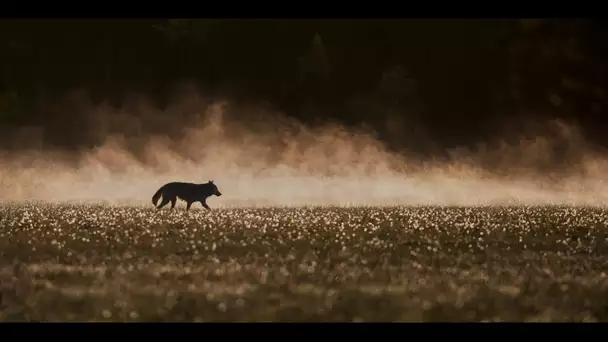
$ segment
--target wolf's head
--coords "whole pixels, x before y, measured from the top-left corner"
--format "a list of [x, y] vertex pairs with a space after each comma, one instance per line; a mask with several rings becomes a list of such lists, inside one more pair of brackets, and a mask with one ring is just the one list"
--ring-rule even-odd
[[210, 186], [214, 195], [218, 196], [218, 197], [222, 195], [218, 188], [213, 182], [211, 179], [208, 183]]

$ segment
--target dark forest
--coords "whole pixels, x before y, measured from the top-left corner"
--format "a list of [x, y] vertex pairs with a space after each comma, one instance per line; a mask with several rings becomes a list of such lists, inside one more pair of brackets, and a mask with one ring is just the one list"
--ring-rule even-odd
[[[123, 106], [130, 96], [143, 96], [160, 108], [167, 105], [183, 84], [196, 84], [208, 96], [226, 98], [236, 103], [253, 103], [268, 106], [307, 123], [333, 121], [345, 125], [367, 124], [392, 148], [429, 152], [432, 147], [447, 148], [472, 145], [536, 121], [559, 119], [580, 126], [588, 139], [600, 146], [607, 146], [603, 117], [608, 109], [606, 90], [608, 77], [606, 25], [593, 20], [573, 19], [554, 20], [458, 19], [360, 20], [234, 20], [220, 19], [160, 20], [15, 20], [0, 20], [0, 113], [2, 142], [5, 148], [15, 148], [14, 136], [32, 131], [43, 131], [44, 145], [56, 148], [71, 148], [97, 144], [96, 138], [84, 134], [83, 127], [90, 124], [74, 103], [85, 99], [90, 105]], [[430, 144], [418, 143], [423, 139], [434, 142]]]

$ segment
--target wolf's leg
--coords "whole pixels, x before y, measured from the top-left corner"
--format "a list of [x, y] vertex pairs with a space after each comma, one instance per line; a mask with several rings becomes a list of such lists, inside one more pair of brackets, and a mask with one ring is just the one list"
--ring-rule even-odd
[[193, 203], [194, 202], [187, 202], [186, 211], [188, 211]]
[[172, 200], [171, 198], [171, 209], [175, 209], [174, 208], [176, 204], [177, 198], [173, 198]]
[[202, 206], [207, 209], [210, 210], [210, 208], [207, 204], [206, 201], [201, 201]]
[[168, 199], [164, 198], [163, 199], [157, 208], [158, 209], [160, 209], [166, 205], [170, 202]]

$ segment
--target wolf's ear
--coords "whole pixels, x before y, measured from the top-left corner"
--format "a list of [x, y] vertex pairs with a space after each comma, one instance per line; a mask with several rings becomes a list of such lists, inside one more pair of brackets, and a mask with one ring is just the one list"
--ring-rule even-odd
[[213, 181], [214, 180], [209, 180], [209, 184], [210, 182], [212, 185]]

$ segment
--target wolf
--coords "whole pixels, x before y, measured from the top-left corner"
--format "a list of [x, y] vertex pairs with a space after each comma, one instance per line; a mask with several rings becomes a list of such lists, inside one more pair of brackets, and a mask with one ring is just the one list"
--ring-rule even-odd
[[186, 210], [188, 211], [194, 202], [201, 202], [202, 206], [210, 211], [210, 207], [206, 203], [207, 198], [213, 195], [218, 196], [222, 196], [222, 194], [212, 180], [211, 180], [206, 183], [200, 184], [177, 182], [170, 182], [160, 187], [152, 197], [152, 202], [155, 206], [162, 195], [163, 199], [156, 209], [160, 209], [171, 202], [171, 209], [174, 208], [178, 198], [179, 198], [187, 202]]

